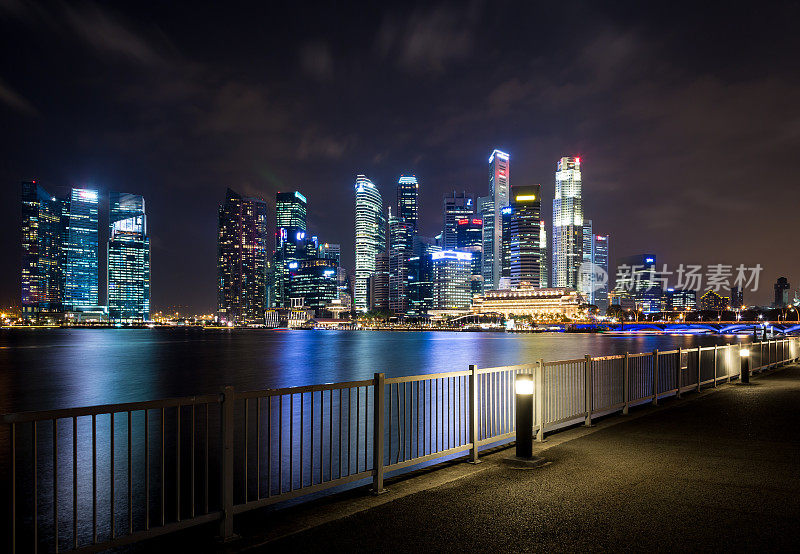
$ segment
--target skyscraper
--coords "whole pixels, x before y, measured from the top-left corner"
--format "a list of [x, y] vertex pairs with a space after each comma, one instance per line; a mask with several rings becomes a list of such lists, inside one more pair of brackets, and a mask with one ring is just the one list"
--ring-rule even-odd
[[260, 323], [264, 321], [266, 303], [267, 233], [267, 204], [263, 199], [243, 197], [228, 188], [225, 202], [220, 205], [218, 213], [218, 316], [221, 321], [232, 324]]
[[391, 216], [391, 209], [389, 209], [389, 310], [398, 315], [404, 315], [408, 308], [408, 296], [407, 292], [408, 278], [408, 261], [413, 255], [413, 239], [415, 230], [413, 224], [400, 217]]
[[276, 195], [276, 229], [284, 228], [291, 229], [307, 230], [307, 201], [304, 195], [297, 191], [291, 192], [278, 192]]
[[367, 295], [367, 279], [375, 270], [375, 259], [378, 254], [385, 251], [385, 219], [383, 215], [381, 195], [374, 183], [363, 175], [358, 175], [355, 184], [355, 269], [354, 302], [355, 308], [362, 311], [368, 308]]
[[68, 309], [75, 310], [98, 305], [98, 238], [99, 234], [98, 203], [98, 192], [94, 190], [72, 188], [69, 203], [65, 244], [64, 303]]
[[511, 203], [509, 207], [511, 211], [508, 227], [508, 242], [509, 276], [511, 288], [517, 288], [525, 284], [537, 288], [541, 286], [540, 273], [541, 250], [540, 245], [540, 220], [541, 214], [540, 185], [511, 186]]
[[551, 286], [556, 287], [569, 287], [577, 290], [579, 286], [578, 277], [578, 272], [582, 259], [582, 249], [583, 235], [582, 231], [583, 217], [580, 159], [576, 157], [562, 157], [557, 164], [555, 192], [553, 207], [552, 242], [553, 246], [551, 251], [553, 274]]
[[597, 274], [595, 274], [595, 280], [593, 283], [593, 304], [597, 306], [602, 315], [608, 307], [609, 303], [608, 299], [610, 282], [609, 267], [609, 256], [610, 244], [608, 235], [594, 235], [593, 250], [593, 263], [595, 267], [604, 271], [606, 276], [603, 281], [597, 281]]
[[[494, 257], [495, 253], [493, 248], [495, 219], [494, 214], [494, 203], [489, 196], [477, 198], [477, 211], [479, 218], [483, 221], [482, 236], [482, 257], [481, 264], [482, 282], [483, 290], [491, 290], [493, 286]], [[502, 230], [502, 221], [499, 222]]]
[[[494, 289], [498, 287], [502, 271], [502, 211], [509, 203], [510, 171], [510, 158], [508, 154], [499, 150], [494, 150], [489, 159], [489, 192], [488, 201], [484, 200], [484, 212], [480, 214], [484, 222], [484, 238], [483, 261], [484, 289]], [[492, 221], [491, 225], [487, 225], [487, 216], [491, 217]], [[487, 213], [490, 208], [492, 213]]]
[[482, 233], [483, 221], [481, 218], [465, 218], [457, 221], [456, 238], [457, 236], [456, 247], [458, 251], [470, 252], [472, 254], [471, 265], [471, 276], [470, 289], [473, 294], [479, 294], [483, 291], [482, 282], [481, 266], [482, 250]]
[[786, 277], [779, 277], [774, 286], [774, 302], [773, 307], [778, 308], [786, 308], [789, 304], [789, 297], [790, 285]]
[[582, 266], [582, 270], [579, 279], [580, 292], [582, 293], [589, 304], [595, 304], [594, 299], [594, 291], [593, 287], [595, 278], [592, 266], [594, 262], [594, 242], [593, 225], [591, 219], [584, 219], [582, 230]]
[[411, 225], [416, 234], [418, 227], [418, 208], [419, 184], [416, 177], [412, 175], [401, 175], [398, 181], [397, 190], [397, 217]]
[[456, 247], [456, 221], [466, 218], [471, 218], [475, 213], [476, 208], [473, 196], [464, 191], [460, 192], [453, 191], [452, 195], [448, 194], [444, 196], [443, 205], [443, 217], [442, 248], [448, 250]]
[[150, 319], [150, 244], [147, 232], [144, 197], [137, 195], [111, 191], [109, 199], [109, 238], [107, 248], [108, 271], [107, 290], [109, 317], [110, 321], [146, 321]]
[[60, 311], [63, 294], [63, 241], [66, 229], [65, 202], [52, 196], [35, 180], [22, 182], [22, 197], [21, 242], [22, 249], [21, 270], [21, 302], [25, 316], [41, 311]]
[[548, 288], [550, 281], [550, 267], [548, 257], [547, 238], [546, 225], [544, 220], [540, 220], [540, 286], [542, 288]]
[[461, 310], [470, 308], [472, 296], [470, 289], [471, 271], [471, 256], [470, 252], [448, 251], [442, 251], [432, 253], [433, 275], [433, 303], [434, 309], [447, 310]]
[[274, 267], [273, 300], [275, 307], [290, 307], [289, 274], [288, 264], [305, 258], [303, 252], [306, 239], [307, 221], [307, 199], [297, 191], [290, 192], [280, 192], [276, 194], [276, 225], [275, 252], [273, 260]]

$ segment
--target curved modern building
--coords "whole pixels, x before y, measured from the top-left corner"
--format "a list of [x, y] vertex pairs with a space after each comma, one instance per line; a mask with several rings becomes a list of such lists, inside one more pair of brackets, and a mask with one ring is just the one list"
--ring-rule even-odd
[[376, 185], [364, 175], [357, 175], [355, 186], [355, 271], [354, 296], [355, 309], [364, 311], [368, 309], [368, 279], [375, 270], [375, 259], [377, 255], [385, 251], [385, 220], [382, 209], [382, 197]]

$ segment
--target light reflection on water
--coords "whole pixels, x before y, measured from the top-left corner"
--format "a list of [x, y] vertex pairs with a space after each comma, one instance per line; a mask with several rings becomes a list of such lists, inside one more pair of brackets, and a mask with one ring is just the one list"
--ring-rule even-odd
[[169, 330], [99, 330], [79, 329], [71, 330], [0, 330], [0, 412], [61, 408], [152, 399], [215, 392], [228, 384], [246, 390], [368, 379], [376, 372], [385, 372], [389, 377], [462, 370], [470, 364], [486, 367], [532, 363], [539, 359], [554, 360], [629, 352], [642, 352], [736, 341], [735, 337], [650, 335], [626, 336], [557, 333], [535, 334], [361, 331]]

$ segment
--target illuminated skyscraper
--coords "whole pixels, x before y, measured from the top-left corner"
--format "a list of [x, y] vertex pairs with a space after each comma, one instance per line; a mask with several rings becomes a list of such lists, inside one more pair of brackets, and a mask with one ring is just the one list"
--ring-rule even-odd
[[580, 158], [563, 157], [558, 161], [556, 176], [555, 195], [553, 203], [552, 248], [551, 252], [553, 272], [553, 278], [551, 286], [579, 289], [578, 271], [582, 262], [583, 224], [583, 215]]
[[21, 265], [21, 302], [25, 316], [41, 311], [60, 311], [63, 294], [63, 275], [62, 244], [66, 228], [65, 202], [52, 196], [40, 185], [35, 181], [22, 182], [22, 204], [21, 237], [22, 254]]
[[456, 225], [458, 220], [467, 219], [471, 218], [475, 213], [476, 207], [473, 196], [463, 191], [459, 193], [455, 191], [451, 194], [444, 195], [443, 206], [443, 219], [442, 248], [446, 250], [454, 249], [456, 246]]
[[517, 288], [525, 284], [537, 288], [541, 286], [540, 273], [541, 250], [540, 245], [540, 221], [541, 213], [540, 184], [523, 186], [511, 186], [511, 203], [509, 207], [512, 210], [508, 227], [509, 275], [511, 288]]
[[609, 270], [609, 256], [610, 244], [608, 235], [594, 235], [593, 242], [593, 262], [596, 267], [604, 271], [606, 276], [602, 282], [596, 279], [593, 285], [594, 290], [593, 297], [593, 304], [597, 305], [602, 315], [609, 306], [608, 300], [610, 279]]
[[357, 175], [355, 186], [355, 268], [354, 301], [355, 308], [362, 311], [368, 309], [368, 279], [375, 270], [375, 259], [378, 254], [385, 251], [385, 219], [383, 215], [381, 195], [374, 183], [363, 175]]
[[389, 310], [398, 315], [404, 315], [408, 309], [408, 261], [413, 255], [413, 247], [414, 229], [413, 224], [399, 217], [392, 217], [390, 208], [389, 213]]
[[[482, 282], [483, 290], [491, 290], [493, 287], [492, 283], [494, 264], [494, 254], [493, 246], [495, 221], [494, 212], [494, 203], [491, 198], [487, 196], [477, 198], [477, 213], [479, 217], [483, 222], [482, 233], [482, 257], [481, 264]], [[502, 230], [502, 220], [499, 222]]]
[[256, 198], [245, 198], [228, 188], [225, 202], [219, 206], [218, 217], [219, 226], [218, 237], [218, 316], [222, 322], [234, 324], [259, 323], [264, 321], [266, 307], [266, 277], [268, 246], [268, 235], [267, 205], [264, 200]]
[[150, 319], [150, 245], [147, 233], [144, 197], [137, 195], [111, 191], [109, 199], [108, 277], [107, 282], [109, 317], [110, 321], [146, 321]]
[[470, 289], [473, 294], [479, 294], [483, 291], [482, 282], [481, 266], [482, 252], [482, 235], [483, 219], [473, 217], [458, 220], [456, 227], [456, 249], [459, 251], [469, 252], [472, 254], [471, 265], [471, 276]]
[[98, 305], [98, 224], [98, 192], [94, 190], [72, 188], [69, 204], [66, 234], [64, 246], [65, 266], [64, 304], [68, 309], [77, 310]]
[[594, 243], [593, 224], [591, 219], [584, 219], [582, 229], [582, 248], [581, 252], [582, 266], [582, 270], [579, 279], [580, 292], [582, 293], [589, 304], [594, 304], [594, 288], [595, 277], [593, 269], [591, 265], [594, 263]]
[[541, 219], [540, 224], [540, 288], [548, 288], [550, 280], [550, 266], [548, 262], [547, 234], [545, 221]]
[[448, 310], [464, 310], [470, 308], [472, 295], [470, 288], [471, 274], [471, 256], [470, 252], [448, 251], [442, 251], [431, 254], [433, 268], [433, 309]]
[[[305, 247], [307, 226], [307, 200], [301, 193], [294, 191], [292, 192], [280, 192], [276, 194], [276, 224], [275, 253], [273, 258], [274, 270], [274, 284], [273, 297], [274, 307], [290, 307], [289, 264], [306, 258], [303, 251]], [[315, 253], [310, 257], [316, 257]]]
[[402, 175], [398, 180], [397, 191], [397, 217], [411, 225], [416, 234], [418, 227], [418, 208], [419, 184], [415, 176]]
[[[489, 159], [489, 198], [483, 202], [484, 211], [480, 215], [484, 221], [483, 260], [484, 289], [494, 289], [498, 287], [502, 271], [502, 210], [509, 205], [510, 171], [510, 162], [509, 155], [499, 150], [494, 150]], [[491, 223], [486, 221], [491, 218]]]
[[303, 231], [307, 231], [307, 201], [304, 195], [297, 191], [291, 192], [278, 192], [276, 195], [276, 229], [285, 228], [295, 228]]

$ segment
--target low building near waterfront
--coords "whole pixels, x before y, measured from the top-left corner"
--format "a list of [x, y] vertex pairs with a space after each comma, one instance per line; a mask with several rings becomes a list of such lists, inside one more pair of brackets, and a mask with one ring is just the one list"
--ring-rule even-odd
[[501, 313], [507, 318], [523, 316], [529, 316], [536, 320], [571, 319], [578, 319], [583, 313], [581, 307], [585, 302], [584, 297], [574, 289], [568, 288], [537, 288], [529, 286], [506, 290], [489, 290], [473, 298], [472, 312], [476, 314], [487, 313]]

